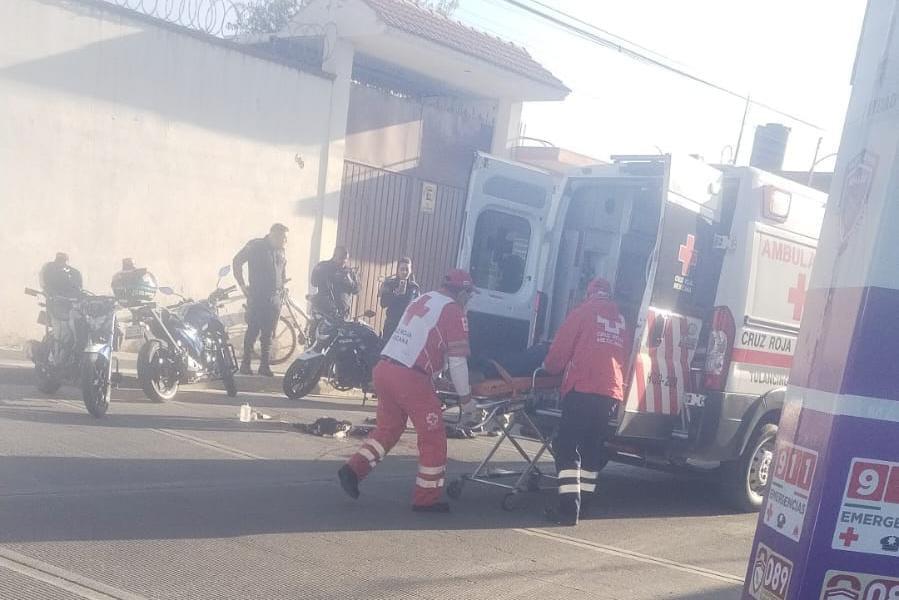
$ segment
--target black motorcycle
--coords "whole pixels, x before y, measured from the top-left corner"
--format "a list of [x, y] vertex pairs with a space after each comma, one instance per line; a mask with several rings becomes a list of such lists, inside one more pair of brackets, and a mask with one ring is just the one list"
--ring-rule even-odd
[[[283, 389], [286, 396], [296, 401], [310, 393], [322, 378], [326, 379], [332, 387], [342, 392], [358, 388], [367, 394], [372, 378], [372, 371], [379, 358], [383, 342], [372, 327], [357, 318], [351, 321], [340, 320], [334, 317], [318, 316], [312, 343], [291, 365], [284, 376]], [[366, 311], [363, 316], [368, 319], [376, 314], [372, 311]]]
[[[220, 288], [221, 279], [230, 273], [230, 267], [223, 267], [219, 272], [219, 285], [205, 300], [197, 301], [182, 297], [177, 304], [164, 308], [158, 308], [154, 302], [131, 308], [134, 320], [143, 326], [145, 341], [139, 352], [137, 364], [138, 378], [146, 395], [154, 401], [163, 402], [175, 397], [180, 385], [209, 380], [222, 380], [228, 396], [236, 396], [237, 390], [234, 376], [238, 368], [234, 350], [218, 311], [236, 287]], [[159, 291], [167, 295], [178, 295], [170, 288], [160, 287]]]
[[112, 384], [116, 375], [112, 370], [112, 352], [119, 339], [116, 317], [116, 299], [108, 296], [98, 296], [85, 292], [76, 297], [64, 297], [51, 295], [26, 287], [25, 294], [35, 297], [43, 297], [42, 308], [37, 321], [45, 327], [45, 334], [42, 340], [32, 345], [31, 356], [34, 363], [38, 389], [45, 394], [55, 393], [63, 383], [80, 384], [84, 403], [89, 413], [96, 418], [104, 417], [110, 402]]

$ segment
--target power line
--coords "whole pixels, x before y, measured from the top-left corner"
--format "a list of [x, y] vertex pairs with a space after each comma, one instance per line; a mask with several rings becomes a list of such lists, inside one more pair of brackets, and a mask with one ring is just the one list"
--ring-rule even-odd
[[765, 109], [799, 123], [820, 131], [825, 131], [822, 127], [796, 116], [764, 103], [753, 100], [748, 96], [730, 89], [667, 63], [662, 60], [649, 56], [644, 52], [650, 52], [661, 57], [662, 55], [633, 43], [619, 36], [606, 32], [591, 24], [558, 9], [550, 7], [536, 0], [532, 0], [535, 4], [548, 8], [570, 20], [583, 24], [606, 35], [615, 37], [632, 46], [645, 50], [641, 52], [623, 44], [597, 34], [525, 4], [518, 0], [498, 0], [551, 23], [590, 42], [615, 51], [628, 57], [648, 64], [686, 78], [696, 83], [706, 86], [755, 106]]
[[628, 39], [601, 28], [594, 24], [538, 0], [529, 0], [534, 4], [551, 11], [579, 24], [586, 26], [593, 30], [622, 41], [626, 43], [630, 46], [649, 53], [675, 64], [685, 67], [687, 66], [677, 60], [648, 48]]

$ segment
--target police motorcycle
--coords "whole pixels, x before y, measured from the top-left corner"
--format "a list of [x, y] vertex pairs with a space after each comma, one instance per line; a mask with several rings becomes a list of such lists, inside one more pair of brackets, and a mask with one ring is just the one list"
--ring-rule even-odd
[[[129, 305], [134, 320], [143, 327], [145, 341], [139, 351], [137, 365], [138, 379], [147, 397], [157, 402], [164, 402], [175, 397], [180, 385], [212, 380], [222, 380], [228, 396], [235, 397], [237, 390], [234, 376], [239, 367], [224, 324], [219, 317], [219, 310], [237, 286], [221, 288], [221, 280], [230, 273], [230, 266], [221, 268], [216, 288], [206, 299], [197, 301], [181, 296], [168, 287], [159, 287], [154, 276], [144, 269], [118, 273], [112, 286], [131, 298]], [[165, 295], [177, 296], [181, 299], [172, 306], [160, 307], [152, 300], [156, 290]]]
[[323, 377], [334, 388], [342, 392], [360, 388], [367, 395], [372, 379], [372, 370], [379, 359], [383, 343], [375, 330], [361, 319], [375, 316], [374, 311], [368, 310], [361, 316], [348, 321], [332, 315], [313, 313], [314, 334], [309, 336], [310, 345], [289, 367], [283, 379], [283, 391], [290, 400], [297, 400], [309, 394]]
[[64, 382], [80, 385], [85, 406], [92, 417], [101, 418], [106, 414], [110, 402], [112, 386], [120, 374], [114, 373], [112, 352], [120, 340], [116, 317], [116, 298], [94, 295], [83, 290], [67, 290], [64, 296], [46, 288], [43, 292], [26, 287], [25, 295], [43, 298], [38, 320], [45, 328], [43, 339], [32, 344], [31, 357], [35, 367], [37, 389], [46, 394], [55, 393]]

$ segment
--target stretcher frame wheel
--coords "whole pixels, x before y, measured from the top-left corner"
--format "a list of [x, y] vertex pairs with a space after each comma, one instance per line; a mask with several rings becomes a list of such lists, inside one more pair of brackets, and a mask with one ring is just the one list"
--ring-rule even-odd
[[450, 482], [446, 489], [446, 493], [448, 497], [454, 500], [457, 500], [461, 497], [463, 488], [463, 480], [455, 480]]
[[521, 507], [521, 494], [516, 491], [505, 494], [501, 503], [502, 510], [510, 512], [517, 510]]

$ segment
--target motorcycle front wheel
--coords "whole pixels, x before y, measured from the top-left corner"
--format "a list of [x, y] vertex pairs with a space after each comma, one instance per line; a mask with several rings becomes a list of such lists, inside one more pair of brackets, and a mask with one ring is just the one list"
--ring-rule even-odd
[[34, 343], [32, 350], [32, 357], [35, 364], [35, 383], [37, 388], [41, 393], [48, 394], [54, 394], [61, 386], [61, 380], [52, 374], [52, 368], [48, 361], [48, 344], [52, 343], [46, 338], [41, 342]]
[[173, 399], [177, 394], [179, 387], [178, 374], [174, 366], [175, 357], [170, 356], [169, 350], [158, 340], [149, 340], [140, 348], [137, 364], [138, 377], [142, 388], [148, 398], [156, 402], [163, 402]]
[[315, 365], [315, 372], [311, 372], [313, 367], [308, 361], [296, 360], [288, 369], [284, 376], [283, 383], [283, 390], [286, 396], [292, 400], [298, 400], [309, 394], [319, 382], [321, 369], [319, 365]]
[[217, 359], [218, 363], [218, 367], [226, 392], [229, 397], [234, 397], [238, 394], [234, 375], [234, 370], [230, 350], [227, 345], [219, 350]]
[[102, 355], [90, 355], [84, 357], [82, 361], [80, 379], [84, 404], [91, 415], [96, 418], [102, 418], [106, 413], [109, 406], [111, 391], [111, 386], [109, 374], [110, 370], [110, 362]]

